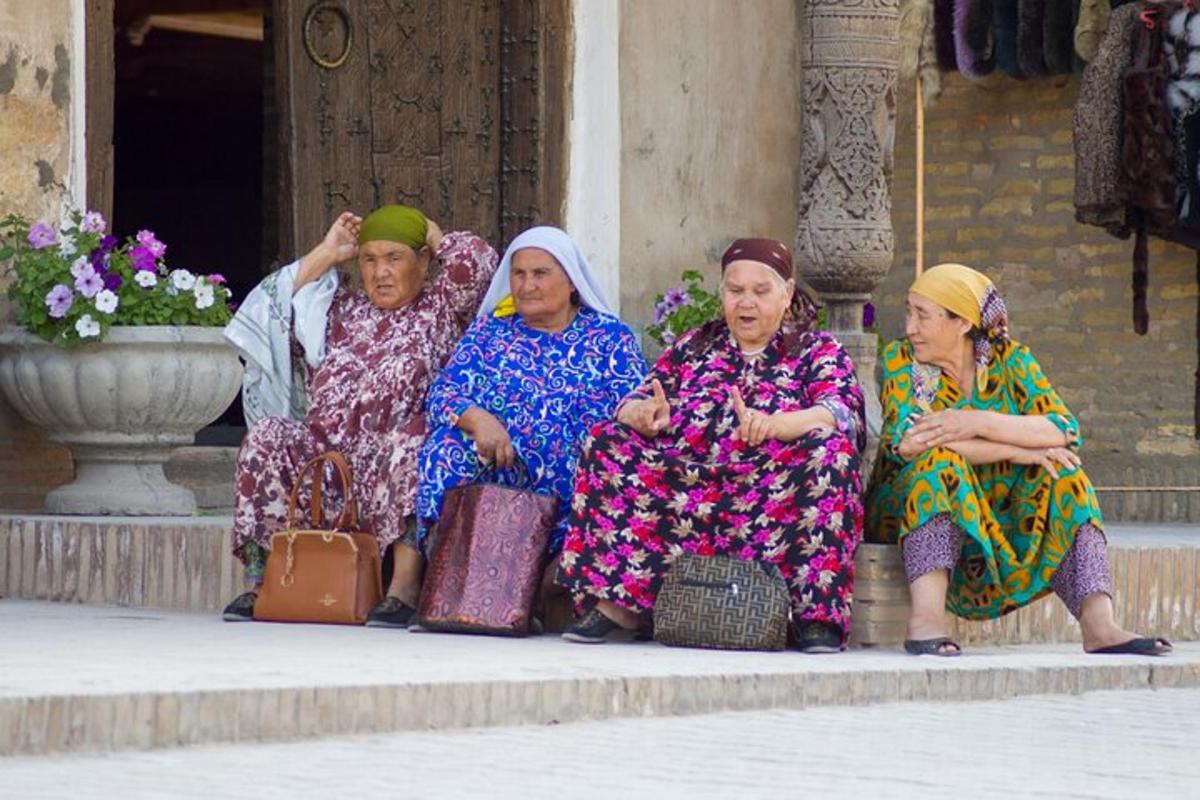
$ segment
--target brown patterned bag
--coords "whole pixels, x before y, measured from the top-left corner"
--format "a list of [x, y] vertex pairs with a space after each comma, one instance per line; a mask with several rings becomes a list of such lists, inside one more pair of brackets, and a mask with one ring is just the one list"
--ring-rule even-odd
[[487, 482], [456, 487], [446, 493], [436, 531], [417, 611], [417, 623], [426, 630], [517, 636], [529, 634], [534, 600], [541, 580], [545, 551], [557, 519], [559, 498]]
[[685, 553], [674, 560], [656, 599], [654, 614], [655, 640], [667, 645], [719, 649], [776, 651], [785, 648], [790, 604], [786, 582], [775, 566], [724, 555], [706, 557]]
[[[349, 465], [339, 453], [331, 451], [311, 459], [301, 470], [294, 483], [289, 501], [287, 529], [273, 534], [262, 585], [254, 605], [253, 618], [261, 621], [363, 624], [370, 611], [382, 600], [381, 561], [377, 540], [373, 535], [357, 531], [358, 523]], [[325, 529], [322, 513], [322, 479], [326, 463], [332, 465], [342, 486], [343, 508], [332, 529]], [[300, 487], [309, 471], [313, 471], [310, 528], [297, 528], [296, 517]]]

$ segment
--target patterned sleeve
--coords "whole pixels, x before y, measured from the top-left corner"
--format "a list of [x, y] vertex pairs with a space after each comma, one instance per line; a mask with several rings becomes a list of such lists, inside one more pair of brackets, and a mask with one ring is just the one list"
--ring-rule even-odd
[[911, 373], [912, 362], [905, 352], [902, 340], [894, 340], [885, 347], [881, 358], [883, 377], [881, 385], [882, 425], [880, 440], [881, 452], [885, 458], [899, 464], [905, 464], [905, 460], [899, 453], [899, 447], [904, 435], [921, 414], [914, 401]]
[[605, 369], [601, 377], [603, 385], [597, 395], [599, 402], [592, 404], [586, 413], [585, 429], [590, 428], [593, 424], [614, 418], [618, 405], [638, 391], [646, 377], [647, 367], [643, 354], [635, 336], [625, 324], [615, 319], [605, 320], [604, 341], [604, 350], [609, 353]]
[[486, 291], [499, 265], [498, 253], [483, 239], [469, 232], [451, 232], [445, 234], [435, 256], [441, 263], [441, 269], [433, 282], [434, 289], [457, 318], [461, 327], [466, 327], [475, 315]]
[[1044, 415], [1066, 435], [1069, 449], [1078, 450], [1083, 444], [1078, 422], [1046, 377], [1037, 361], [1027, 347], [1014, 342], [1004, 355], [1006, 372], [1010, 380], [1013, 394], [1022, 415]]
[[480, 318], [467, 330], [450, 359], [438, 375], [429, 391], [426, 403], [427, 422], [430, 428], [454, 425], [462, 414], [473, 405], [479, 404], [476, 399], [486, 394], [489, 388], [484, 366], [487, 360], [487, 344], [496, 333], [490, 318]]
[[844, 347], [829, 333], [816, 333], [807, 353], [808, 367], [805, 383], [807, 398], [810, 406], [820, 406], [830, 411], [840, 432], [853, 442], [861, 452], [866, 443], [865, 402], [854, 364]]

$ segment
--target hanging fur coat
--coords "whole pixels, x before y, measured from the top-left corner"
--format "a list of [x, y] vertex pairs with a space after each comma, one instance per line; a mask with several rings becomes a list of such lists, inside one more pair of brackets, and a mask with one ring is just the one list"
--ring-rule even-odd
[[993, 5], [992, 0], [955, 0], [954, 13], [954, 39], [958, 69], [965, 77], [975, 80], [982, 79], [993, 72], [996, 65], [994, 39], [992, 29]]
[[939, 72], [934, 27], [934, 0], [901, 0], [899, 8], [899, 36], [900, 54], [898, 65], [898, 77], [902, 84], [909, 85], [919, 76], [924, 94], [924, 102], [927, 107], [934, 104], [941, 92], [941, 77]]
[[1081, 0], [1074, 36], [1074, 44], [1077, 55], [1085, 62], [1090, 62], [1095, 58], [1109, 21], [1111, 10], [1110, 0]]
[[1073, 121], [1076, 172], [1074, 200], [1078, 222], [1105, 228], [1109, 233], [1120, 238], [1127, 238], [1130, 234], [1126, 203], [1119, 190], [1118, 178], [1121, 162], [1122, 129], [1124, 122], [1122, 91], [1122, 76], [1130, 62], [1133, 28], [1139, 24], [1138, 15], [1145, 6], [1141, 3], [1129, 3], [1115, 10], [1095, 55], [1085, 70], [1082, 78]]

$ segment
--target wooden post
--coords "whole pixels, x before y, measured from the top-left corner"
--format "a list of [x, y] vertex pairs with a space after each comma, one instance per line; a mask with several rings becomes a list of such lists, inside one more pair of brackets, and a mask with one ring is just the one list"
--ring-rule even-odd
[[918, 278], [923, 273], [924, 249], [923, 237], [924, 229], [924, 114], [923, 91], [919, 74], [915, 82], [915, 133], [916, 139], [915, 148], [916, 154], [915, 177], [916, 186], [915, 197], [915, 274]]

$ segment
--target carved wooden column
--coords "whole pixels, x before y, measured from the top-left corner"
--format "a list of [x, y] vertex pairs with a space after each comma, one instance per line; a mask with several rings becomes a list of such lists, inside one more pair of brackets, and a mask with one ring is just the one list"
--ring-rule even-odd
[[[819, 293], [826, 310], [828, 326], [851, 352], [868, 399], [868, 412], [873, 433], [878, 430], [879, 408], [875, 378], [877, 337], [862, 330], [862, 308], [892, 266], [894, 251], [891, 206], [898, 47], [898, 0], [808, 0], [801, 16], [802, 109], [804, 123], [800, 159], [800, 202], [795, 254], [800, 275]], [[876, 440], [872, 435], [867, 456], [873, 458]]]

